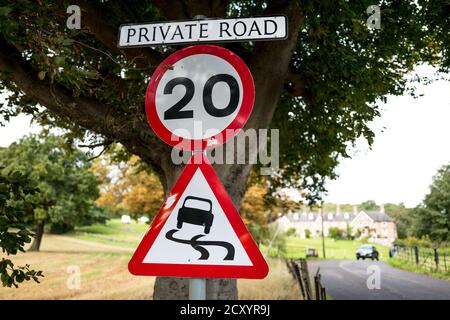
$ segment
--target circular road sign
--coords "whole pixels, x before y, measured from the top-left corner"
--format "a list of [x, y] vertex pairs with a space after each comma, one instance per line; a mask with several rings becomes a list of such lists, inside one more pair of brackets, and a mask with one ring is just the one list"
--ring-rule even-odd
[[252, 76], [248, 68], [241, 58], [232, 52], [222, 47], [211, 45], [199, 45], [185, 48], [175, 52], [168, 57], [157, 67], [148, 85], [146, 96], [146, 112], [148, 120], [152, 128], [161, 139], [170, 145], [183, 150], [203, 150], [217, 146], [224, 143], [238, 133], [248, 119], [254, 104], [255, 90]]

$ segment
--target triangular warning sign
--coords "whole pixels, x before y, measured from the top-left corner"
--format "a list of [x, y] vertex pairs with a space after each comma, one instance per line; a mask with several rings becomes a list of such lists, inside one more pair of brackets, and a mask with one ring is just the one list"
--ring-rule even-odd
[[129, 263], [129, 271], [136, 275], [193, 277], [194, 278], [251, 278], [255, 279], [264, 278], [268, 272], [268, 267], [264, 259], [211, 165], [202, 153], [193, 164], [194, 156], [182, 173], [151, 225], [150, 229], [141, 242]]

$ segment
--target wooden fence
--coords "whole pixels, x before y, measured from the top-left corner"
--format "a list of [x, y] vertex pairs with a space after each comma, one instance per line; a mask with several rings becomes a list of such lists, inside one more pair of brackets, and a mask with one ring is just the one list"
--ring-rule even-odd
[[314, 288], [311, 284], [311, 280], [308, 268], [307, 261], [304, 259], [289, 259], [291, 260], [286, 260], [286, 264], [290, 272], [299, 285], [300, 293], [304, 300], [326, 300], [326, 291], [324, 287], [321, 282], [320, 268], [319, 267], [313, 279], [314, 283]]
[[411, 247], [401, 246], [397, 246], [396, 251], [394, 257], [407, 261], [412, 264], [415, 264], [416, 266], [436, 272], [450, 272], [450, 255], [447, 247], [447, 250], [438, 248], [423, 248], [416, 246]]

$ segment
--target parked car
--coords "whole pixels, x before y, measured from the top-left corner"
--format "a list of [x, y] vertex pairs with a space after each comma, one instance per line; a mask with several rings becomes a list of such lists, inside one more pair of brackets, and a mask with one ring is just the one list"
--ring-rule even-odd
[[379, 253], [374, 245], [363, 245], [359, 247], [359, 248], [356, 252], [356, 257], [359, 261], [360, 258], [364, 260], [367, 258], [369, 258], [373, 260], [379, 260]]
[[212, 213], [212, 204], [211, 200], [192, 196], [187, 196], [184, 201], [182, 207], [179, 209], [177, 219], [177, 228], [180, 229], [182, 228], [184, 222], [197, 225], [204, 226], [204, 232], [208, 234], [212, 225], [214, 217]]
[[128, 215], [122, 215], [121, 218], [121, 222], [124, 224], [130, 224], [131, 222], [131, 217]]

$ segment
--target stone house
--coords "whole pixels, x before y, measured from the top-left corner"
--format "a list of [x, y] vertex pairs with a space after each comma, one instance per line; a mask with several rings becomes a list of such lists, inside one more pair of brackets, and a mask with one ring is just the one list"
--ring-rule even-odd
[[[397, 233], [395, 221], [385, 213], [382, 206], [380, 212], [375, 212], [357, 211], [355, 208], [353, 213], [344, 212], [344, 213], [339, 212], [339, 208], [335, 213], [329, 212], [323, 214], [323, 227], [324, 235], [328, 236], [330, 228], [335, 227], [345, 231], [351, 228], [353, 236], [359, 231], [361, 237], [369, 237], [369, 241], [387, 245], [392, 243], [397, 237]], [[306, 238], [307, 229], [312, 237], [317, 237], [321, 236], [322, 228], [322, 214], [303, 211], [304, 212], [291, 212], [277, 219], [278, 226], [282, 232], [294, 228], [296, 233], [302, 238]]]

